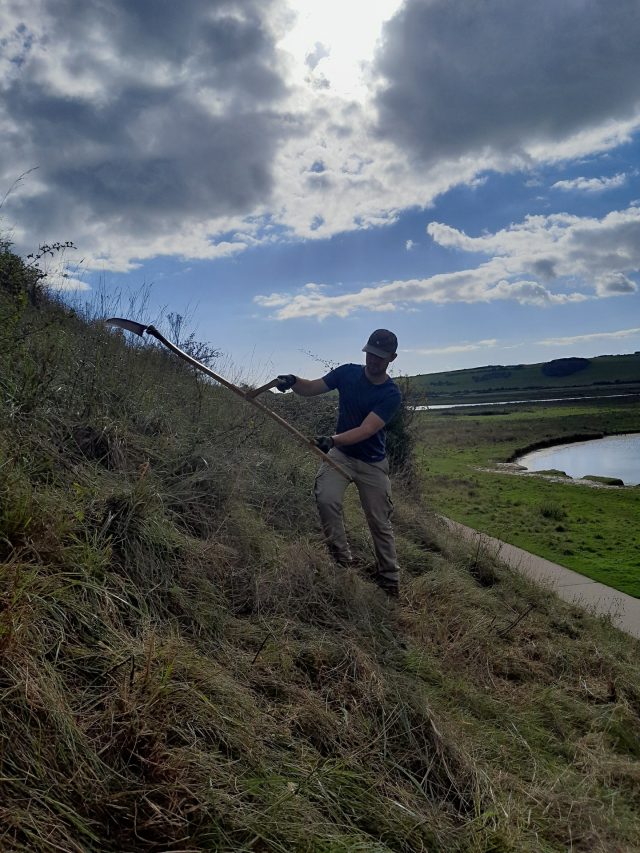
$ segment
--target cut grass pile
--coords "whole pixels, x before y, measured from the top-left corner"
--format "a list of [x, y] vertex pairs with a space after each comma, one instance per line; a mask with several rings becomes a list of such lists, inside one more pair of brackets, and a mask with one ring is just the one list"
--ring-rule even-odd
[[[640, 847], [640, 667], [637, 641], [515, 576], [482, 552], [470, 552], [431, 517], [405, 479], [396, 481], [396, 528], [403, 567], [403, 593], [398, 606], [365, 578], [372, 557], [366, 526], [352, 494], [346, 510], [359, 571], [336, 570], [321, 545], [311, 491], [315, 461], [221, 390], [200, 382], [188, 369], [151, 347], [130, 346], [120, 337], [45, 300], [37, 307], [22, 306], [11, 336], [0, 340], [0, 849], [15, 851], [421, 851], [631, 851]], [[17, 306], [0, 292], [0, 331]]]
[[637, 403], [601, 403], [593, 404], [524, 407], [516, 411], [436, 413], [421, 413], [418, 419], [419, 454], [426, 498], [430, 506], [442, 513], [484, 532], [566, 566], [631, 595], [640, 596], [640, 542], [637, 535], [639, 487], [599, 488], [562, 481], [564, 472], [548, 471], [524, 475], [500, 469], [499, 464], [515, 458], [527, 448], [564, 442], [577, 435], [596, 437], [600, 435], [640, 430], [640, 408]]

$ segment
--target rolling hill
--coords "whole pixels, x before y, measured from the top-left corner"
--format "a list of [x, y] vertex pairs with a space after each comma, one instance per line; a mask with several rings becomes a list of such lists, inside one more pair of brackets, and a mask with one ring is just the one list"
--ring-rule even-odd
[[417, 375], [409, 378], [410, 387], [418, 398], [425, 396], [430, 402], [481, 402], [486, 400], [539, 399], [551, 395], [559, 397], [584, 396], [605, 396], [615, 394], [640, 393], [640, 351], [632, 354], [618, 355], [604, 355], [588, 359], [576, 358], [559, 359], [535, 364], [491, 365], [461, 370]]

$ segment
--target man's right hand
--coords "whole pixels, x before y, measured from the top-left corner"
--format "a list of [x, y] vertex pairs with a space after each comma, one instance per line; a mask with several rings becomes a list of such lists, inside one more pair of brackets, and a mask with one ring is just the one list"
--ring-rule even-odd
[[323, 453], [327, 454], [330, 449], [334, 447], [334, 441], [332, 436], [317, 436], [314, 440], [315, 446], [319, 448]]
[[278, 391], [283, 392], [290, 390], [297, 381], [297, 377], [291, 373], [286, 375], [277, 375], [277, 383], [276, 387]]

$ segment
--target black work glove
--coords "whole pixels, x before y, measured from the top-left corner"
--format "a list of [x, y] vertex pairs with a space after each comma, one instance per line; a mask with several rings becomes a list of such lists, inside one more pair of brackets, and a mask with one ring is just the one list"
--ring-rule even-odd
[[323, 453], [328, 453], [331, 448], [334, 447], [334, 439], [330, 436], [319, 436], [314, 439], [315, 446], [319, 448]]
[[297, 377], [292, 374], [286, 375], [277, 375], [277, 383], [276, 387], [278, 391], [285, 392], [291, 389], [293, 385], [297, 382]]

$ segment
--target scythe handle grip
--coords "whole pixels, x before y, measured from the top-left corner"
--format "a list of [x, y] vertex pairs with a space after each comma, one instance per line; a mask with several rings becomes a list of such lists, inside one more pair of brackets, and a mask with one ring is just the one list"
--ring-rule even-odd
[[262, 393], [275, 387], [278, 385], [279, 380], [276, 378], [265, 384], [257, 388], [245, 391], [246, 397], [251, 398], [256, 397]]

